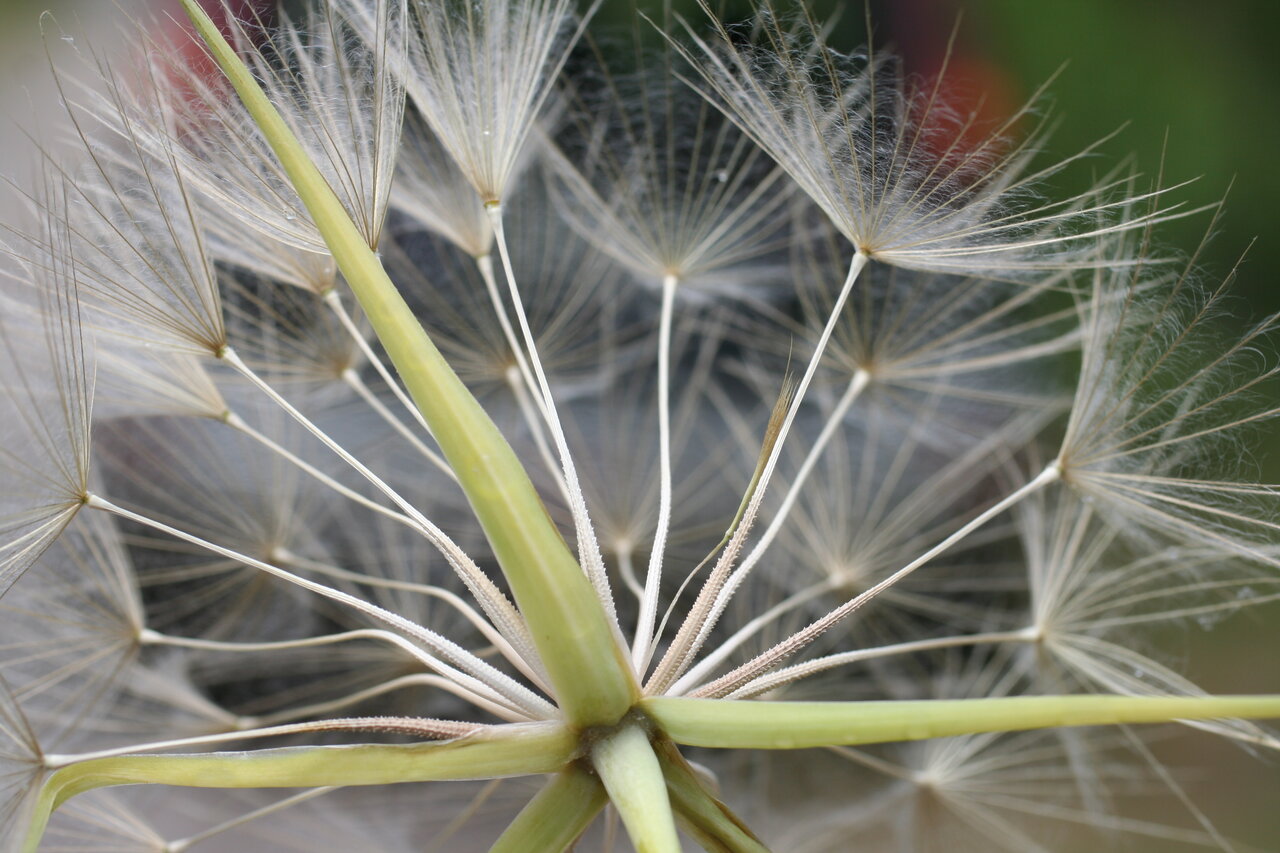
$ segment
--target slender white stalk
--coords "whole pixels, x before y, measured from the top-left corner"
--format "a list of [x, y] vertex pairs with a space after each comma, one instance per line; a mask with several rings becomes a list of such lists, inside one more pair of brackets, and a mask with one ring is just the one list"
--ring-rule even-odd
[[406, 641], [402, 647], [429, 668], [456, 681], [470, 691], [506, 706], [530, 719], [555, 719], [557, 712], [552, 705], [491, 666], [445, 638], [411, 621], [357, 597], [309, 580], [276, 566], [223, 547], [158, 521], [123, 508], [92, 492], [86, 502], [86, 506], [108, 512], [159, 531], [254, 568], [349, 607], [360, 613], [388, 624], [424, 644], [431, 652]]
[[[726, 601], [738, 588], [762, 557], [775, 538], [793, 507], [808, 477], [851, 406], [870, 382], [871, 375], [860, 367], [854, 374], [797, 473], [781, 505], [763, 534], [739, 567], [729, 578], [721, 595]], [[673, 684], [668, 694], [680, 695], [684, 689], [689, 689], [700, 675], [694, 676], [695, 669], [699, 674], [708, 672], [744, 641], [773, 620], [813, 597], [832, 588], [828, 581], [790, 597], [779, 605], [753, 619], [725, 643], [719, 644], [711, 654]]]
[[356, 370], [349, 368], [342, 373], [343, 382], [349, 387], [382, 419], [415, 448], [414, 449], [434, 466], [456, 482], [457, 477], [444, 459], [435, 451], [429, 447], [380, 400], [360, 377]]
[[[440, 689], [472, 702], [472, 695], [446, 679], [439, 676], [426, 674], [413, 674], [392, 679], [334, 699], [249, 718], [241, 718], [246, 727], [260, 727], [277, 725], [304, 718], [321, 716], [391, 692], [414, 687], [428, 687]], [[510, 714], [504, 708], [488, 703], [485, 708], [500, 717], [510, 719]]]
[[[432, 433], [423, 415], [391, 372], [375, 351], [349, 314], [336, 289], [332, 289], [324, 296], [324, 301], [330, 308], [368, 361], [375, 369], [384, 382], [403, 406], [427, 434]], [[436, 455], [437, 459], [443, 464], [443, 459]]]
[[220, 834], [243, 826], [255, 820], [275, 814], [339, 789], [335, 787], [322, 787], [301, 792], [281, 799], [273, 803], [218, 824], [193, 835], [164, 843], [163, 853], [184, 853], [196, 844], [210, 839]]
[[[505, 619], [496, 629], [489, 621], [483, 619], [471, 608], [451, 593], [447, 593], [450, 602], [489, 639], [514, 664], [543, 690], [547, 689], [543, 678], [538, 674], [540, 663], [525, 625], [513, 607], [502, 608]], [[370, 509], [420, 532], [429, 540], [434, 540], [434, 530], [424, 527], [415, 520], [384, 506], [345, 486], [253, 428], [232, 411], [223, 416], [224, 422], [267, 447], [333, 490]], [[323, 567], [329, 575], [377, 587], [405, 589], [431, 595], [446, 592], [438, 587], [389, 580], [331, 567]], [[279, 548], [276, 555], [297, 565], [304, 559]], [[470, 561], [455, 544], [450, 546], [458, 551], [459, 561]], [[322, 564], [310, 564], [302, 567], [317, 571]]]
[[414, 507], [377, 475], [316, 425], [246, 364], [229, 345], [219, 353], [219, 358], [249, 381], [304, 428], [397, 505], [412, 518], [426, 526], [431, 525]]
[[367, 586], [411, 592], [441, 600], [458, 612], [492, 644], [500, 654], [545, 692], [550, 692], [545, 677], [532, 665], [538, 663], [537, 655], [526, 630], [512, 640], [507, 638], [481, 614], [453, 592], [438, 586], [372, 576], [303, 557], [284, 549], [277, 549], [274, 556], [278, 561], [302, 570]]
[[660, 468], [659, 511], [637, 623], [632, 655], [633, 666], [638, 673], [647, 669], [653, 649], [655, 624], [661, 581], [662, 566], [671, 515], [672, 494], [670, 400], [670, 367], [671, 331], [675, 293], [678, 285], [678, 277], [668, 273], [662, 280], [662, 298], [659, 328], [658, 359], [659, 460]]
[[590, 521], [585, 499], [548, 382], [537, 352], [536, 344], [525, 312], [512, 265], [503, 226], [503, 210], [500, 204], [491, 202], [486, 204], [515, 311], [528, 352], [529, 359], [538, 383], [536, 388], [540, 393], [548, 425], [558, 452], [569, 496], [569, 506], [574, 520], [580, 563], [591, 582], [613, 628], [623, 642], [618, 626], [615, 605], [594, 529]]
[[505, 373], [506, 382], [516, 400], [520, 411], [540, 456], [547, 470], [553, 479], [565, 502], [569, 503], [569, 491], [563, 475], [547, 442], [544, 426], [545, 421], [542, 408], [537, 405], [515, 366], [510, 366]]
[[752, 680], [726, 695], [727, 699], [746, 699], [755, 697], [775, 688], [830, 669], [849, 664], [896, 655], [975, 645], [1014, 643], [1034, 643], [1040, 639], [1040, 632], [1033, 627], [1012, 631], [953, 636], [901, 643], [829, 655], [781, 669]]
[[634, 543], [629, 539], [620, 539], [615, 542], [614, 546], [618, 561], [618, 571], [625, 585], [638, 601], [643, 598], [644, 590], [637, 577], [634, 566]]
[[156, 645], [199, 650], [235, 653], [254, 653], [301, 649], [362, 640], [374, 640], [388, 643], [399, 648], [404, 648], [405, 640], [398, 635], [379, 629], [360, 629], [337, 633], [290, 640], [259, 642], [220, 641], [166, 634], [145, 627], [138, 634], [138, 642], [144, 645]]
[[[150, 629], [143, 629], [138, 636], [139, 643], [146, 645], [159, 645], [229, 653], [257, 653], [311, 648], [364, 639], [381, 641], [405, 651], [410, 657], [417, 658], [407, 641], [398, 635], [378, 629], [360, 629], [334, 634], [290, 640], [254, 643], [210, 640], [167, 635]], [[407, 684], [433, 686], [451, 693], [503, 719], [524, 720], [524, 716], [514, 716], [506, 706], [495, 703], [443, 677], [430, 675], [409, 675], [395, 681]], [[242, 730], [272, 725], [305, 716], [314, 716], [319, 706], [313, 706], [256, 718], [232, 717], [236, 728]], [[326, 703], [330, 710], [349, 703], [338, 699], [337, 703]]]
[[647, 692], [662, 693], [694, 658], [715, 625], [728, 602], [728, 598], [720, 595], [729, 576], [733, 561], [741, 549], [756, 517], [790, 429], [840, 317], [845, 303], [861, 271], [869, 260], [861, 251], [854, 253], [845, 279], [802, 378], [798, 384], [781, 426], [754, 488], [739, 526], [733, 535], [664, 657], [645, 688]]
[[498, 286], [491, 254], [475, 256], [475, 263], [484, 283], [503, 334], [516, 362], [515, 366], [524, 386], [533, 397], [543, 418], [547, 418], [547, 412], [523, 349], [514, 331]]
[[807, 479], [833, 436], [842, 424], [845, 415], [870, 382], [871, 375], [860, 367], [854, 374], [832, 413], [828, 418], [792, 482], [784, 499], [759, 540], [729, 581], [727, 588], [740, 583], [761, 558], [778, 533], [798, 498]]
[[518, 627], [522, 621], [515, 609], [493, 582], [452, 540], [372, 471], [324, 432], [244, 363], [231, 347], [224, 347], [220, 354], [222, 360], [246, 378], [297, 422], [384, 494], [418, 525], [424, 536], [439, 550], [481, 605], [488, 617], [508, 636], [518, 633]]
[[746, 641], [783, 616], [810, 601], [839, 587], [839, 579], [832, 578], [811, 585], [789, 596], [750, 620], [724, 641], [719, 643], [667, 689], [664, 695], [675, 696], [683, 695], [695, 686]]
[[250, 425], [233, 411], [227, 411], [222, 418], [222, 422], [262, 445], [333, 491], [366, 508], [426, 534], [421, 525], [408, 516], [387, 507], [350, 488], [306, 461]]
[[717, 697], [727, 695], [746, 682], [763, 674], [782, 660], [803, 648], [831, 627], [916, 570], [955, 545], [1022, 500], [1061, 479], [1061, 471], [1056, 462], [1049, 465], [1030, 481], [983, 512], [925, 553], [894, 573], [809, 625], [731, 672], [690, 694], [699, 697]]
[[[339, 730], [360, 731], [372, 731], [380, 727], [373, 720], [385, 718], [315, 721], [174, 739], [149, 742], [91, 752], [66, 754], [45, 754], [42, 765], [49, 771], [84, 762], [136, 754], [198, 746], [209, 746], [242, 740]], [[441, 732], [448, 731], [448, 736], [457, 736], [488, 727], [481, 724], [422, 719], [423, 730], [437, 726]]]

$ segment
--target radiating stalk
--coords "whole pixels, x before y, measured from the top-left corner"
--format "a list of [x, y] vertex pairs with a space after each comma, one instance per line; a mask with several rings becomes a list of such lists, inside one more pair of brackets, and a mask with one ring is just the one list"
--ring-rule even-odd
[[664, 695], [674, 696], [685, 695], [748, 640], [782, 617], [818, 597], [829, 593], [841, 585], [837, 579], [828, 579], [803, 588], [785, 598], [749, 620], [723, 641], [718, 641], [712, 649], [668, 688]]
[[[367, 360], [373, 367], [403, 407], [429, 435], [430, 429], [424, 417], [357, 327], [335, 289], [325, 294], [324, 299]], [[407, 432], [402, 422], [379, 404], [375, 409], [384, 420], [404, 436], [434, 465], [456, 481], [456, 477], [438, 453], [421, 443], [417, 436]], [[359, 386], [367, 392], [367, 385], [356, 375]], [[344, 374], [344, 380], [351, 383]]]
[[430, 781], [484, 779], [554, 772], [570, 760], [577, 748], [577, 739], [569, 729], [552, 723], [494, 727], [450, 741], [400, 745], [353, 745], [279, 748], [245, 752], [180, 755], [129, 755], [91, 760], [61, 768], [48, 777], [35, 808], [23, 853], [35, 853], [52, 812], [73, 796], [102, 787], [139, 784], [156, 784], [203, 788], [284, 788], [375, 785]]
[[358, 612], [389, 625], [420, 641], [426, 648], [419, 648], [407, 641], [401, 646], [423, 664], [455, 681], [464, 688], [508, 707], [517, 714], [533, 719], [546, 719], [554, 714], [554, 709], [544, 700], [505, 674], [433, 631], [358, 597], [299, 576], [279, 567], [215, 544], [187, 532], [123, 508], [96, 494], [91, 494], [86, 503], [87, 507], [106, 511], [246, 565], [349, 607]]
[[552, 477], [563, 500], [569, 505], [570, 495], [564, 476], [547, 442], [545, 431], [545, 418], [541, 408], [522, 379], [518, 370], [510, 365], [505, 372], [506, 383], [516, 400], [518, 407], [548, 474]]
[[681, 853], [673, 813], [662, 771], [646, 731], [637, 724], [624, 724], [596, 743], [591, 750], [591, 761], [609, 795], [610, 802], [618, 810], [637, 853]]
[[286, 797], [272, 804], [259, 808], [213, 826], [193, 835], [165, 843], [163, 849], [163, 853], [184, 853], [196, 844], [214, 837], [220, 834], [243, 826], [255, 820], [275, 814], [302, 803], [315, 799], [339, 789], [332, 787], [324, 787], [310, 790]]
[[513, 355], [518, 376], [523, 381], [523, 386], [537, 402], [539, 412], [543, 420], [547, 418], [546, 409], [522, 347], [511, 324], [501, 293], [498, 287], [491, 254], [475, 256], [475, 263], [483, 281], [504, 338]]
[[743, 516], [743, 524], [736, 529], [711, 575], [703, 587], [668, 649], [646, 685], [646, 690], [652, 693], [663, 693], [693, 660], [728, 604], [728, 596], [722, 594], [729, 579], [733, 561], [742, 548], [762, 502], [779, 459], [788, 433], [838, 322], [845, 304], [869, 258], [858, 251], [852, 258], [845, 279], [804, 373], [797, 385], [767, 455], [753, 480]]
[[[336, 712], [376, 697], [408, 688], [435, 688], [457, 695], [467, 701], [473, 701], [471, 696], [441, 676], [426, 674], [412, 674], [398, 677], [337, 698], [312, 704], [287, 708], [277, 712], [251, 717], [242, 718], [246, 724], [265, 726], [282, 724], [295, 720], [319, 717]], [[502, 717], [501, 710], [489, 707], [490, 712]]]
[[182, 0], [184, 9], [272, 147], [389, 356], [464, 490], [507, 578], [545, 664], [564, 715], [582, 725], [613, 724], [628, 710], [639, 691], [611, 620], [546, 511], [519, 460], [486, 413], [454, 373], [426, 333], [330, 187], [246, 67], [196, 0]]
[[[297, 569], [373, 588], [406, 591], [443, 601], [466, 620], [512, 665], [541, 689], [550, 691], [527, 633], [527, 628], [520, 623], [518, 614], [510, 613], [513, 623], [499, 626], [492, 624], [459, 596], [439, 586], [373, 576], [360, 572], [348, 570], [303, 557], [285, 549], [275, 549], [275, 561]], [[504, 628], [512, 632], [510, 637], [504, 632]]]
[[673, 320], [674, 298], [679, 278], [668, 273], [663, 279], [658, 348], [658, 409], [660, 482], [659, 487], [659, 510], [637, 623], [632, 653], [633, 666], [639, 674], [647, 669], [652, 652], [663, 561], [671, 514], [672, 495], [670, 397], [671, 328]]
[[823, 633], [911, 573], [954, 546], [1001, 514], [1047, 486], [1060, 481], [1061, 472], [1056, 463], [1052, 463], [1034, 478], [971, 520], [941, 542], [896, 572], [736, 669], [696, 691], [692, 695], [708, 697], [716, 697], [728, 694], [746, 682], [763, 674], [783, 660], [801, 650]]
[[567, 767], [551, 779], [520, 812], [490, 849], [490, 853], [561, 853], [573, 844], [605, 805], [608, 799], [603, 786], [595, 775], [574, 764]]
[[342, 381], [349, 387], [389, 426], [403, 438], [421, 455], [435, 467], [455, 482], [456, 476], [444, 459], [429, 447], [378, 398], [354, 369], [349, 368], [342, 373]]
[[222, 422], [255, 441], [308, 475], [327, 488], [368, 509], [412, 528], [426, 535], [419, 524], [408, 516], [385, 506], [350, 488], [286, 448], [246, 422], [236, 412], [228, 411], [222, 416]]
[[580, 565], [591, 583], [612, 627], [617, 631], [618, 641], [622, 640], [617, 624], [615, 606], [601, 553], [580, 483], [545, 371], [542, 365], [523, 304], [505, 236], [504, 213], [501, 203], [489, 202], [486, 206], [518, 323], [526, 346], [528, 358], [537, 382], [536, 395], [541, 401], [541, 406], [560, 460], [560, 466], [568, 492], [569, 506], [574, 523]]
[[[870, 382], [870, 374], [860, 368], [854, 374], [836, 406], [831, 413], [795, 476], [780, 506], [771, 519], [769, 525], [738, 568], [730, 577], [721, 596], [723, 598], [733, 593], [763, 556], [781, 528], [798, 498], [807, 479], [850, 408]], [[735, 633], [729, 643], [718, 644], [715, 650], [674, 683], [668, 692], [680, 694], [729, 655], [737, 646], [786, 610], [781, 607], [775, 607]], [[828, 585], [823, 585], [812, 593], [801, 593], [792, 597], [800, 601], [809, 600], [813, 595], [828, 590]]]
[[949, 648], [991, 644], [1017, 643], [1036, 643], [1041, 636], [1038, 630], [1033, 628], [1002, 632], [994, 632], [933, 638], [855, 650], [828, 655], [774, 671], [746, 683], [729, 694], [728, 699], [748, 699], [797, 680], [844, 665], [896, 655], [904, 655]]
[[1280, 696], [1159, 697], [1104, 695], [1070, 695], [1066, 696], [1031, 696], [954, 700], [833, 702], [776, 702], [653, 697], [642, 701], [643, 708], [669, 737], [679, 744], [717, 748], [794, 749], [929, 739], [981, 733], [1019, 731], [1051, 727], [1131, 724], [1232, 718], [1263, 719], [1280, 717]]

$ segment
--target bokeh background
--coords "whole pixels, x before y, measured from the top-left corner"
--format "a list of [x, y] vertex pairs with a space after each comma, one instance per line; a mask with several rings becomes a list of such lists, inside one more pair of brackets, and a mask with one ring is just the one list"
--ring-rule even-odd
[[[959, 90], [984, 94], [983, 109], [995, 117], [1015, 109], [1061, 68], [1046, 102], [1060, 123], [1050, 145], [1052, 155], [1068, 155], [1123, 127], [1097, 159], [1096, 171], [1103, 172], [1132, 154], [1143, 172], [1153, 176], [1163, 161], [1168, 183], [1197, 179], [1177, 195], [1192, 207], [1226, 198], [1226, 212], [1201, 264], [1207, 277], [1225, 276], [1243, 255], [1235, 291], [1241, 322], [1280, 310], [1280, 242], [1274, 235], [1280, 191], [1280, 3], [1269, 0], [1023, 0], [871, 0], [876, 44], [896, 47], [910, 71], [928, 75], [939, 69], [953, 25], [961, 21], [948, 75]], [[1280, 851], [1280, 765], [1273, 759], [1260, 761], [1209, 739], [1189, 736], [1161, 745], [1161, 755], [1176, 766], [1211, 766], [1211, 774], [1184, 778], [1198, 801], [1253, 850]], [[48, 99], [39, 15], [49, 8], [63, 21], [78, 19], [75, 30], [102, 33], [102, 46], [110, 43], [121, 8], [177, 9], [175, 0], [0, 0], [0, 106], [20, 119]], [[1280, 636], [1280, 606], [1226, 620], [1207, 636], [1170, 635], [1169, 644], [1187, 657], [1188, 671], [1213, 692], [1280, 691], [1280, 648], [1256, 646], [1256, 638]], [[839, 16], [832, 40], [839, 46], [852, 49], [866, 40], [863, 3], [813, 0], [816, 17]], [[1188, 251], [1199, 243], [1209, 219], [1203, 215], [1162, 227], [1162, 243]], [[1280, 482], [1280, 432], [1272, 427], [1257, 459], [1269, 482]], [[0, 162], [6, 170], [24, 153], [21, 134], [7, 121], [0, 128]], [[632, 0], [605, 0], [599, 22], [632, 20]], [[1056, 179], [1053, 196], [1084, 190], [1086, 170]], [[1131, 815], [1160, 820], [1168, 802], [1128, 804]], [[700, 15], [693, 0], [672, 0], [675, 11], [697, 21]], [[1123, 849], [1153, 853], [1166, 849], [1162, 844], [1134, 840]], [[747, 2], [724, 2], [727, 17], [746, 15]], [[637, 0], [643, 9], [660, 10], [662, 0]]]

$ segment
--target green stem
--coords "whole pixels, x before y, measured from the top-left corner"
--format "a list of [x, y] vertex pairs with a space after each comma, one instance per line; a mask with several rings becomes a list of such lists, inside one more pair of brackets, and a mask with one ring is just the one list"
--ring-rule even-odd
[[542, 853], [561, 853], [577, 839], [608, 801], [605, 791], [596, 775], [577, 765], [570, 765], [559, 773], [525, 806], [490, 849], [490, 853], [525, 853], [530, 850]]
[[637, 853], [680, 853], [681, 849], [665, 780], [647, 732], [641, 725], [626, 723], [614, 730], [594, 745], [591, 754], [592, 764], [603, 782], [612, 803], [619, 813]]
[[377, 785], [411, 782], [493, 778], [554, 772], [571, 760], [579, 747], [575, 734], [566, 726], [544, 723], [497, 726], [453, 740], [405, 745], [354, 745], [280, 748], [254, 751], [179, 755], [129, 755], [92, 759], [64, 767], [49, 775], [36, 806], [23, 851], [35, 853], [52, 812], [72, 797], [102, 787], [137, 784], [158, 784], [204, 788], [279, 788]]
[[640, 705], [675, 743], [714, 748], [792, 749], [916, 740], [989, 732], [1016, 731], [1050, 727], [1129, 724], [1229, 718], [1255, 719], [1280, 717], [1280, 696], [1152, 697], [1075, 695], [1067, 696], [1030, 696], [987, 699], [853, 702], [783, 702], [669, 698], [645, 699]]
[[768, 848], [750, 831], [748, 827], [706, 788], [672, 742], [660, 739], [655, 748], [675, 813], [681, 827], [705, 849], [714, 853], [768, 853]]
[[635, 680], [602, 605], [542, 503], [522, 465], [497, 428], [433, 344], [338, 199], [247, 68], [195, 0], [181, 0], [189, 16], [274, 151], [446, 457], [489, 540], [529, 626], [562, 710], [568, 720], [581, 726], [615, 724], [639, 696]]

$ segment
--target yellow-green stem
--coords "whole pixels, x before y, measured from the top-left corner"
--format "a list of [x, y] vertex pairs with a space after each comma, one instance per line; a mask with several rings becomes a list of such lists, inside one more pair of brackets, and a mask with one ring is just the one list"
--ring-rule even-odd
[[401, 745], [363, 745], [283, 748], [241, 752], [182, 755], [127, 755], [93, 759], [66, 766], [51, 774], [42, 790], [23, 851], [35, 853], [50, 815], [71, 797], [102, 787], [137, 784], [156, 784], [208, 788], [277, 788], [375, 785], [410, 782], [492, 778], [554, 772], [571, 760], [579, 747], [575, 732], [559, 724], [520, 724], [494, 727], [451, 741]]
[[1156, 697], [1072, 695], [1068, 696], [1034, 696], [953, 700], [838, 702], [779, 702], [655, 697], [642, 701], [641, 706], [672, 740], [679, 744], [718, 748], [792, 749], [929, 739], [970, 734], [1068, 726], [1135, 724], [1225, 718], [1259, 719], [1280, 717], [1280, 696]]
[[602, 781], [612, 803], [619, 813], [637, 853], [681, 853], [673, 813], [662, 771], [646, 730], [639, 723], [629, 722], [618, 727], [594, 744], [591, 753], [592, 764]]
[[188, 15], [273, 149], [437, 441], [461, 485], [502, 567], [544, 662], [559, 705], [568, 720], [582, 726], [612, 724], [622, 717], [639, 694], [624, 651], [619, 647], [605, 610], [543, 505], [523, 467], [491, 419], [457, 377], [423, 329], [333, 191], [249, 71], [196, 0], [182, 0]]

